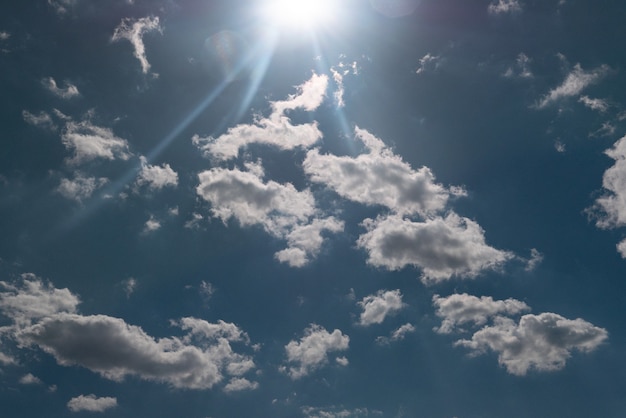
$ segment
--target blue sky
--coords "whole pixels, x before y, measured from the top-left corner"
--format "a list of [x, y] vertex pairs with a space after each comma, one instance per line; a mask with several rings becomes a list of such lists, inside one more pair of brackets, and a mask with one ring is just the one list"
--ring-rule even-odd
[[267, 0], [112, 0], [105, 5], [92, 0], [31, 0], [0, 6], [0, 76], [3, 151], [0, 157], [0, 404], [6, 417], [142, 416], [231, 417], [617, 417], [626, 414], [625, 314], [626, 232], [626, 117], [623, 3], [615, 1], [533, 0], [328, 0], [315, 2]]

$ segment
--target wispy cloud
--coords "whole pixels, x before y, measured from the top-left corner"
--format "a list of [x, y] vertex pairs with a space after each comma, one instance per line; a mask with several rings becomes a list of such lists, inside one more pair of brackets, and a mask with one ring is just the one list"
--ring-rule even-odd
[[60, 88], [52, 77], [47, 77], [42, 80], [42, 85], [48, 90], [57, 96], [64, 99], [68, 99], [80, 96], [80, 92], [76, 86], [66, 81], [65, 84], [65, 88]]
[[63, 178], [56, 190], [60, 194], [66, 198], [80, 202], [92, 196], [95, 191], [108, 183], [108, 178], [87, 177], [77, 171], [72, 179], [67, 178]]
[[150, 16], [138, 19], [124, 18], [118, 26], [116, 27], [111, 39], [113, 43], [124, 39], [129, 41], [132, 45], [134, 50], [134, 55], [140, 62], [143, 74], [147, 74], [151, 67], [146, 56], [145, 45], [142, 37], [147, 33], [154, 31], [163, 32], [158, 17]]
[[609, 74], [611, 70], [607, 64], [588, 71], [583, 70], [580, 64], [576, 64], [573, 69], [566, 77], [563, 83], [557, 87], [553, 89], [541, 99], [537, 105], [538, 108], [544, 108], [564, 98], [576, 96], [589, 86], [596, 83]]
[[518, 13], [522, 11], [522, 7], [521, 3], [517, 0], [495, 0], [489, 4], [487, 9], [490, 14], [497, 15], [509, 13]]

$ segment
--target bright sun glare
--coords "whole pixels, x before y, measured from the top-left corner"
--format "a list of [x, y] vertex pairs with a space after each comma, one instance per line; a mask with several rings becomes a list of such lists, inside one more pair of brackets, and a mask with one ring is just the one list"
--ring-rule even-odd
[[266, 18], [274, 24], [283, 27], [294, 29], [312, 29], [322, 23], [329, 21], [337, 11], [336, 8], [337, 0], [266, 0], [264, 13]]

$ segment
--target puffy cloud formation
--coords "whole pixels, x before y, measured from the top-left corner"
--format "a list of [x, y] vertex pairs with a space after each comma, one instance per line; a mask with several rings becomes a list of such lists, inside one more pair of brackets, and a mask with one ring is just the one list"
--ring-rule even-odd
[[93, 193], [95, 191], [105, 185], [109, 180], [105, 178], [86, 177], [79, 172], [76, 172], [73, 179], [63, 178], [56, 190], [56, 191], [67, 199], [75, 200], [79, 202], [90, 197]]
[[343, 229], [343, 223], [333, 218], [317, 218], [318, 213], [313, 195], [308, 189], [301, 191], [296, 190], [290, 183], [282, 184], [272, 181], [264, 183], [257, 172], [215, 168], [200, 173], [197, 193], [212, 205], [211, 210], [212, 214], [226, 223], [229, 219], [234, 218], [243, 226], [261, 225], [268, 233], [278, 238], [286, 239], [289, 245], [287, 249], [278, 252], [276, 256], [279, 261], [286, 262], [292, 266], [299, 267], [304, 265], [319, 252], [323, 239], [321, 235], [322, 231], [338, 232]]
[[136, 185], [140, 187], [145, 185], [151, 190], [159, 190], [168, 187], [176, 187], [178, 184], [178, 173], [171, 168], [169, 164], [162, 164], [161, 166], [157, 166], [148, 164], [147, 159], [143, 156], [140, 157], [141, 164], [141, 168], [136, 181]]
[[550, 91], [537, 105], [538, 108], [544, 108], [564, 98], [578, 95], [586, 88], [590, 85], [598, 82], [610, 72], [610, 66], [604, 65], [588, 71], [583, 70], [580, 64], [576, 64], [573, 69], [566, 77], [565, 81], [559, 86]]
[[98, 397], [93, 394], [88, 395], [80, 395], [71, 399], [67, 404], [68, 409], [73, 412], [79, 412], [83, 411], [92, 412], [103, 412], [109, 409], [117, 407], [117, 399], [114, 397]]
[[242, 124], [229, 129], [226, 133], [216, 138], [210, 137], [205, 138], [195, 135], [192, 139], [193, 143], [201, 149], [205, 155], [224, 161], [236, 158], [240, 150], [253, 143], [269, 145], [282, 150], [289, 150], [300, 147], [306, 149], [319, 140], [322, 136], [316, 122], [297, 125], [292, 125], [290, 119], [285, 115], [287, 111], [301, 108], [308, 111], [316, 110], [321, 104], [324, 98], [328, 83], [328, 76], [314, 74], [309, 80], [299, 87], [299, 94], [291, 96], [286, 100], [271, 102], [272, 112], [268, 118], [257, 118], [254, 124]]
[[72, 150], [74, 154], [68, 161], [69, 164], [76, 165], [84, 163], [99, 158], [109, 160], [121, 159], [126, 160], [129, 158], [128, 145], [127, 141], [114, 135], [114, 133], [108, 128], [93, 125], [90, 121], [86, 120], [80, 122], [68, 121], [62, 135], [62, 141], [64, 145], [68, 150]]
[[[140, 327], [128, 324], [123, 319], [102, 315], [83, 315], [76, 313], [78, 298], [67, 289], [57, 289], [32, 275], [25, 275], [18, 285], [1, 282], [3, 290], [0, 294], [0, 312], [14, 323], [2, 331], [4, 335], [17, 341], [21, 347], [36, 346], [53, 356], [58, 364], [66, 366], [77, 365], [88, 369], [108, 379], [119, 381], [128, 376], [135, 376], [144, 380], [166, 383], [176, 388], [191, 389], [207, 389], [222, 381], [225, 376], [240, 377], [256, 367], [250, 356], [234, 352], [230, 343], [249, 344], [248, 336], [233, 324], [222, 321], [214, 324], [197, 318], [184, 318], [171, 324], [187, 332], [181, 336], [154, 338], [143, 331]], [[236, 382], [232, 385], [243, 385]]]
[[143, 74], [147, 74], [151, 66], [146, 57], [145, 46], [143, 41], [143, 37], [146, 33], [154, 31], [162, 31], [158, 17], [146, 17], [138, 19], [124, 18], [116, 28], [112, 36], [111, 41], [114, 42], [124, 39], [128, 40], [132, 44], [134, 51], [134, 55], [139, 61], [141, 65]]
[[370, 295], [363, 298], [358, 304], [363, 310], [360, 316], [359, 324], [365, 326], [382, 323], [385, 319], [387, 315], [393, 314], [400, 310], [405, 306], [402, 300], [402, 295], [399, 290], [395, 290], [387, 291], [381, 290], [375, 295]]
[[433, 303], [436, 308], [436, 315], [442, 318], [442, 325], [435, 330], [440, 333], [447, 334], [456, 331], [464, 331], [458, 327], [468, 323], [476, 326], [481, 326], [486, 324], [488, 320], [498, 315], [506, 314], [513, 315], [530, 310], [529, 306], [523, 302], [514, 299], [500, 300], [493, 300], [493, 298], [488, 296], [478, 297], [464, 293], [462, 294], [454, 294], [447, 297], [441, 297], [438, 295], [433, 296]]
[[520, 2], [517, 0], [495, 0], [488, 5], [488, 12], [491, 14], [500, 15], [498, 14], [521, 12], [522, 8]]
[[483, 230], [477, 223], [450, 212], [445, 218], [438, 217], [421, 222], [416, 222], [393, 215], [374, 219], [366, 219], [363, 223], [368, 232], [360, 236], [357, 242], [358, 246], [368, 251], [368, 263], [377, 267], [383, 267], [389, 270], [397, 270], [409, 265], [422, 268], [422, 281], [428, 284], [437, 283], [455, 276], [462, 277], [473, 277], [485, 270], [497, 268], [513, 257], [512, 253], [495, 249], [486, 244]]
[[318, 369], [328, 363], [328, 352], [343, 351], [348, 349], [350, 338], [337, 329], [330, 333], [323, 327], [313, 324], [304, 331], [304, 336], [298, 341], [290, 341], [285, 347], [287, 358], [287, 362], [294, 365], [288, 367], [284, 366], [280, 369], [287, 373], [291, 378], [295, 380], [305, 376]]
[[346, 156], [323, 155], [317, 150], [309, 151], [303, 165], [305, 171], [312, 181], [326, 185], [343, 197], [356, 202], [368, 205], [382, 205], [399, 213], [406, 214], [415, 213], [425, 216], [441, 210], [446, 206], [450, 195], [463, 195], [464, 191], [459, 188], [447, 189], [434, 181], [434, 176], [428, 167], [423, 167], [417, 171], [395, 154], [379, 139], [367, 131], [356, 127], [355, 134], [367, 148], [367, 152], [354, 158]]
[[43, 383], [39, 378], [30, 373], [27, 373], [27, 374], [23, 376], [19, 379], [19, 383], [25, 385], [39, 385]]
[[57, 96], [64, 99], [69, 99], [75, 97], [80, 96], [80, 92], [76, 86], [68, 82], [65, 82], [65, 88], [60, 88], [52, 77], [47, 77], [42, 80], [42, 85], [48, 90]]
[[553, 313], [544, 313], [537, 315], [529, 314], [522, 316], [518, 324], [510, 318], [496, 317], [493, 326], [487, 326], [473, 334], [471, 339], [458, 341], [456, 345], [469, 348], [477, 355], [489, 350], [497, 352], [499, 363], [506, 368], [509, 373], [522, 376], [532, 369], [539, 371], [550, 371], [562, 369], [574, 350], [586, 353], [593, 351], [609, 337], [607, 331], [581, 319], [570, 320]]
[[607, 229], [621, 227], [626, 225], [626, 135], [620, 139], [609, 149], [604, 153], [615, 161], [613, 166], [606, 170], [603, 176], [603, 187], [607, 192], [602, 197], [597, 198], [592, 210], [597, 216], [596, 226]]
[[224, 387], [224, 391], [228, 393], [241, 391], [248, 390], [256, 390], [259, 386], [258, 382], [250, 381], [245, 378], [234, 378]]

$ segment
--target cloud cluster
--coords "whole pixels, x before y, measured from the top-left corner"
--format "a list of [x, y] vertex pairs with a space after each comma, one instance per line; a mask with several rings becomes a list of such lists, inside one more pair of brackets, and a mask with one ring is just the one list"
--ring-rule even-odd
[[98, 397], [93, 394], [88, 395], [80, 395], [71, 399], [67, 404], [68, 409], [72, 412], [79, 412], [83, 411], [92, 412], [102, 412], [117, 407], [117, 399], [114, 397]]
[[298, 87], [300, 93], [290, 96], [288, 100], [271, 102], [272, 112], [268, 118], [258, 117], [253, 124], [241, 124], [229, 129], [226, 133], [217, 137], [201, 137], [195, 134], [192, 141], [205, 155], [219, 160], [226, 161], [237, 157], [241, 149], [245, 149], [249, 144], [262, 144], [271, 146], [281, 150], [289, 150], [297, 148], [308, 148], [321, 138], [322, 134], [318, 127], [316, 122], [294, 125], [286, 114], [288, 110], [302, 109], [309, 111], [317, 109], [324, 99], [328, 83], [328, 76], [313, 74], [310, 80]]
[[143, 41], [143, 36], [147, 33], [154, 31], [162, 32], [158, 17], [151, 16], [138, 19], [124, 18], [115, 29], [111, 39], [113, 43], [124, 39], [129, 41], [133, 47], [134, 51], [134, 55], [140, 62], [143, 74], [147, 74], [151, 67], [146, 56], [145, 45]]
[[[290, 366], [284, 366], [280, 369], [285, 372], [294, 380], [304, 377], [328, 363], [328, 353], [348, 350], [350, 338], [337, 329], [330, 333], [322, 327], [314, 323], [304, 331], [304, 336], [298, 341], [290, 341], [285, 347], [288, 363], [293, 364]], [[342, 360], [337, 363], [341, 364]]]
[[588, 353], [594, 350], [608, 338], [607, 331], [579, 318], [574, 320], [567, 319], [555, 313], [525, 314], [517, 322], [508, 316], [519, 314], [530, 309], [525, 303], [514, 299], [496, 301], [489, 297], [477, 297], [464, 294], [455, 294], [444, 298], [436, 296], [432, 299], [437, 309], [437, 315], [442, 318], [442, 325], [436, 330], [441, 333], [466, 332], [458, 326], [466, 324], [482, 328], [474, 332], [470, 339], [459, 339], [454, 345], [469, 348], [473, 356], [482, 354], [490, 350], [497, 353], [499, 363], [506, 368], [509, 373], [520, 376], [526, 375], [529, 370], [550, 371], [562, 369], [573, 351]]
[[[0, 310], [4, 316], [12, 320], [13, 324], [9, 333], [21, 347], [37, 347], [54, 357], [58, 364], [66, 366], [77, 365], [88, 369], [108, 379], [119, 381], [130, 375], [146, 380], [164, 383], [176, 388], [189, 389], [208, 389], [219, 383], [227, 376], [240, 378], [256, 367], [251, 357], [234, 351], [230, 343], [250, 344], [247, 335], [235, 325], [222, 321], [212, 323], [196, 318], [184, 318], [171, 324], [186, 332], [181, 336], [154, 338], [137, 326], [127, 324], [123, 319], [102, 315], [82, 315], [77, 312], [78, 298], [67, 289], [57, 289], [32, 275], [25, 275], [19, 284], [2, 283], [3, 291], [0, 295]], [[230, 392], [244, 386], [242, 382], [231, 382]], [[255, 384], [251, 382], [245, 389], [251, 389]]]
[[363, 298], [358, 304], [363, 310], [360, 316], [359, 324], [365, 326], [382, 323], [388, 315], [392, 315], [402, 309], [405, 305], [402, 300], [402, 295], [399, 290], [386, 291], [381, 290], [375, 295], [370, 295]]

